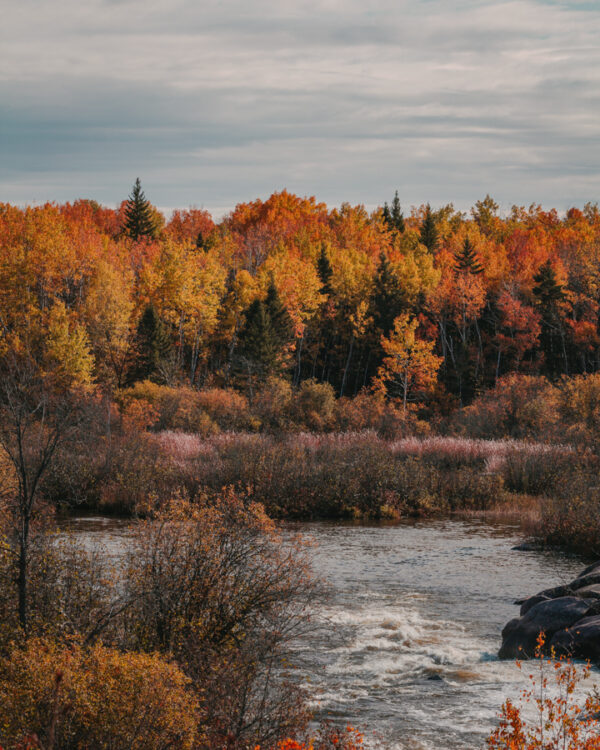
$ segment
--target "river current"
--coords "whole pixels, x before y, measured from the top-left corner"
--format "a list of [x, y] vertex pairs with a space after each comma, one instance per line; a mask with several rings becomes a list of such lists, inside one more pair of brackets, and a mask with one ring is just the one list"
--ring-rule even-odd
[[[528, 669], [520, 671], [514, 663], [496, 660], [502, 626], [519, 612], [513, 601], [555, 584], [567, 582], [583, 567], [580, 561], [550, 553], [513, 551], [512, 547], [521, 540], [516, 527], [472, 521], [443, 520], [389, 525], [352, 525], [321, 523], [294, 524], [289, 531], [300, 532], [314, 541], [313, 558], [314, 570], [330, 584], [330, 597], [316, 606], [317, 631], [296, 645], [300, 671], [311, 687], [318, 716], [367, 728], [368, 737], [374, 729], [385, 741], [385, 746], [396, 749], [451, 750], [462, 748], [481, 748], [495, 721], [502, 702], [526, 687]], [[68, 524], [89, 543], [96, 540], [115, 550], [126, 543], [127, 525], [104, 519], [78, 519]]]

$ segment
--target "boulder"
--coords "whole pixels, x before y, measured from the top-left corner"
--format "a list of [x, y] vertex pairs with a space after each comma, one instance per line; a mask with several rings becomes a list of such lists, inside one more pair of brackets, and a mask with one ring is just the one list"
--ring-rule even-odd
[[590, 599], [600, 599], [600, 584], [591, 584], [578, 589], [573, 593], [578, 597]]
[[556, 632], [569, 628], [592, 612], [591, 601], [574, 596], [564, 596], [553, 599], [545, 599], [535, 604], [521, 617], [511, 620], [502, 631], [502, 643], [499, 653], [500, 658], [532, 658], [535, 654], [537, 639], [540, 632], [544, 631], [547, 643]]
[[557, 655], [566, 655], [574, 658], [587, 659], [596, 662], [600, 662], [600, 615], [583, 618], [571, 627], [563, 629], [555, 633], [551, 639], [549, 645], [554, 648]]
[[520, 612], [520, 616], [524, 616], [532, 607], [539, 603], [543, 601], [548, 601], [552, 598], [544, 594], [538, 594], [527, 599], [521, 602]]
[[593, 563], [587, 567], [580, 573], [578, 577], [582, 577], [587, 575], [593, 572], [600, 572], [600, 561], [596, 561], [598, 562]]

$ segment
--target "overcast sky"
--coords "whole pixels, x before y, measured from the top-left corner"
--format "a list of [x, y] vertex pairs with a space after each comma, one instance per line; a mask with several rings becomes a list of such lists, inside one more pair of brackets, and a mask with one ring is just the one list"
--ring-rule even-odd
[[285, 188], [336, 205], [346, 200], [371, 207], [391, 199], [396, 188], [405, 207], [427, 201], [436, 205], [451, 202], [464, 209], [489, 192], [503, 207], [534, 202], [561, 209], [600, 199], [600, 1], [359, 0], [5, 0], [0, 25], [0, 201], [27, 203], [88, 197], [112, 206], [124, 198], [139, 175], [148, 198], [163, 208], [202, 205], [218, 215], [235, 205]]

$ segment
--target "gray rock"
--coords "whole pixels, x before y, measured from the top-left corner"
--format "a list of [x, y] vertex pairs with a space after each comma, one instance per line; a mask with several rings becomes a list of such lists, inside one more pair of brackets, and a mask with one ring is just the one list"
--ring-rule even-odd
[[533, 542], [523, 542], [511, 548], [514, 551], [539, 551], [542, 547], [541, 543]]
[[600, 599], [600, 584], [594, 584], [575, 589], [577, 590], [573, 593], [578, 597], [590, 599]]
[[499, 658], [530, 658], [535, 655], [536, 643], [540, 632], [545, 632], [547, 643], [556, 632], [570, 627], [587, 616], [591, 610], [591, 601], [573, 596], [564, 596], [557, 598], [543, 600], [531, 606], [524, 616], [511, 620], [502, 631], [502, 643], [499, 653]]
[[543, 601], [548, 601], [552, 598], [544, 594], [538, 594], [521, 602], [520, 612], [520, 616], [524, 616], [532, 607], [539, 603]]
[[568, 628], [562, 629], [554, 634], [549, 645], [555, 649], [557, 655], [567, 655], [575, 658], [588, 659], [596, 662], [600, 661], [600, 616], [596, 615], [582, 619]]
[[587, 575], [593, 572], [600, 572], [600, 561], [598, 561], [586, 567], [581, 573], [580, 573], [578, 577], [582, 577]]

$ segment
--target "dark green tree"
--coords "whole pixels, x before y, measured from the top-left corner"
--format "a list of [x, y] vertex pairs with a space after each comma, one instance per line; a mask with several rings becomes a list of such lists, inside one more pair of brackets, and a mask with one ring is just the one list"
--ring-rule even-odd
[[390, 209], [386, 201], [382, 213], [384, 220], [390, 229], [403, 233], [405, 230], [405, 222], [398, 194], [396, 190]]
[[134, 362], [130, 372], [129, 381], [134, 382], [147, 379], [156, 380], [161, 380], [161, 367], [168, 359], [171, 349], [171, 342], [168, 330], [158, 314], [154, 305], [150, 304], [146, 308], [138, 324], [135, 338], [134, 357]]
[[435, 221], [431, 209], [430, 204], [427, 204], [425, 216], [420, 231], [420, 241], [430, 252], [434, 252], [437, 246], [438, 238], [438, 233]]
[[332, 290], [330, 283], [333, 273], [332, 267], [324, 243], [321, 247], [320, 254], [317, 260], [317, 271], [322, 285], [320, 291], [328, 296], [331, 294]]
[[466, 237], [462, 249], [454, 255], [455, 261], [456, 261], [455, 270], [460, 273], [468, 273], [474, 275], [478, 275], [483, 273], [483, 268], [479, 261], [478, 257], [470, 240], [468, 237]]
[[145, 238], [155, 238], [157, 231], [157, 227], [153, 209], [151, 204], [146, 198], [141, 186], [140, 178], [137, 178], [134, 185], [125, 207], [125, 217], [124, 230], [127, 235], [135, 241]]
[[256, 299], [248, 308], [245, 315], [246, 320], [240, 334], [234, 362], [235, 370], [246, 382], [252, 397], [255, 381], [263, 380], [270, 375], [277, 375], [281, 372], [280, 350], [278, 336], [273, 326], [265, 302]]
[[541, 322], [540, 345], [544, 354], [544, 368], [548, 376], [555, 377], [561, 374], [568, 374], [568, 362], [566, 349], [564, 317], [562, 306], [565, 300], [565, 294], [562, 286], [557, 280], [550, 259], [538, 269], [539, 270], [534, 277], [533, 293], [536, 299], [537, 307], [541, 315]]
[[205, 240], [201, 231], [199, 231], [196, 240], [196, 248], [199, 250], [203, 250], [206, 248], [206, 244]]
[[276, 343], [281, 349], [293, 338], [293, 324], [289, 314], [278, 293], [277, 289], [272, 279], [268, 288], [264, 306], [276, 339]]
[[372, 302], [373, 315], [375, 326], [387, 337], [393, 327], [395, 318], [406, 311], [406, 299], [399, 281], [385, 253], [381, 252], [379, 262], [375, 275]]

